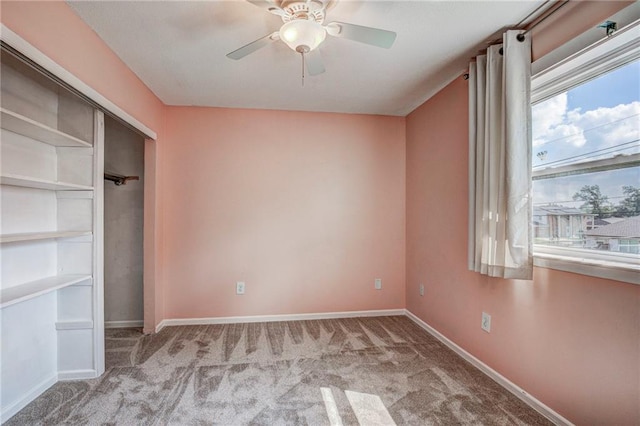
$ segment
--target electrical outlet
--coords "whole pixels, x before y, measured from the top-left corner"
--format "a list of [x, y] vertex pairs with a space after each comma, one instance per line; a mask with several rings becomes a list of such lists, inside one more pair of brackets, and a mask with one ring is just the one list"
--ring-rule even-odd
[[424, 296], [424, 284], [422, 283], [420, 283], [419, 288], [419, 292], [420, 296]]
[[376, 278], [374, 284], [376, 290], [381, 290], [382, 286], [382, 281], [380, 278]]
[[237, 295], [241, 295], [245, 294], [245, 282], [237, 282], [236, 285], [236, 293]]
[[488, 313], [482, 312], [482, 317], [481, 328], [488, 333], [490, 332], [491, 326], [491, 317]]

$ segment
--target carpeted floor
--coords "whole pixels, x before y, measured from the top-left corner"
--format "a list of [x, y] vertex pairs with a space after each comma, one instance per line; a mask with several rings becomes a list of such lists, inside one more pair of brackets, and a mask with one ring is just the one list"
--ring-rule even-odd
[[58, 383], [8, 421], [6, 425], [95, 425], [99, 424], [136, 425], [377, 425], [457, 425], [461, 424], [514, 425], [550, 424], [547, 420], [455, 354], [407, 318], [399, 316], [349, 319], [168, 327], [156, 335], [144, 336], [135, 329], [107, 330], [107, 371], [98, 379]]

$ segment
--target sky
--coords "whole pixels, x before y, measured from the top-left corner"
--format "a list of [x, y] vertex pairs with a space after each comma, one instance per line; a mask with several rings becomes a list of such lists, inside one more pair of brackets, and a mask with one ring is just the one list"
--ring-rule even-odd
[[[532, 164], [534, 169], [558, 166], [624, 154], [640, 153], [640, 60], [624, 66], [533, 106], [532, 110], [533, 124], [533, 139]], [[534, 181], [534, 206], [553, 202], [567, 206], [580, 207], [581, 202], [572, 202], [572, 196], [584, 185], [599, 185], [603, 194], [607, 195], [612, 203], [616, 204], [623, 199], [622, 186], [629, 185], [640, 188], [640, 166], [625, 169], [578, 175], [567, 177]]]
[[601, 107], [605, 107], [609, 108], [621, 104], [627, 104], [638, 100], [638, 94], [640, 90], [640, 61], [635, 61], [628, 65], [612, 71], [586, 84], [576, 87], [569, 92], [568, 101], [568, 109], [582, 108], [584, 110], [591, 110]]

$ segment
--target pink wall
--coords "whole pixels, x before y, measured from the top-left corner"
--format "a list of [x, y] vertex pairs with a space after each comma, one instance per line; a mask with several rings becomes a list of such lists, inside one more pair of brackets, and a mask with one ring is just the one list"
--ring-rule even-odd
[[152, 331], [163, 318], [163, 300], [162, 271], [156, 259], [160, 256], [162, 247], [162, 195], [153, 196], [162, 179], [160, 163], [162, 156], [162, 142], [164, 105], [146, 86], [90, 28], [63, 1], [2, 1], [0, 5], [0, 19], [3, 24], [95, 90], [157, 133], [158, 137], [154, 146], [146, 145], [149, 151], [145, 153], [146, 168], [145, 181], [148, 186], [145, 190], [145, 302], [145, 331]]
[[[165, 310], [166, 318], [185, 318], [325, 312], [403, 308], [405, 301], [405, 233], [405, 119], [397, 117], [207, 108], [170, 107], [167, 116], [167, 138], [172, 142], [165, 153], [165, 246], [163, 262], [167, 282]], [[235, 296], [235, 281], [246, 281], [246, 295]], [[383, 278], [383, 290], [374, 290], [374, 278]]]
[[[575, 424], [637, 424], [640, 418], [640, 286], [540, 268], [535, 269], [533, 282], [493, 279], [467, 271], [467, 187], [468, 111], [467, 82], [459, 78], [407, 117], [407, 308], [450, 339]], [[491, 334], [481, 331], [480, 324], [482, 310], [492, 315]], [[420, 298], [418, 290], [421, 281], [425, 286], [425, 296]]]

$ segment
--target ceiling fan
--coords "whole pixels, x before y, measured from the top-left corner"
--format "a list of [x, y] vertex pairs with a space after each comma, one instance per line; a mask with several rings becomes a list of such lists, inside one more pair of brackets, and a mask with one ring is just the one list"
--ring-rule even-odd
[[248, 0], [247, 1], [273, 14], [281, 17], [283, 24], [279, 30], [258, 39], [226, 55], [230, 59], [238, 60], [273, 42], [281, 40], [293, 50], [301, 54], [303, 59], [303, 71], [305, 62], [307, 70], [310, 75], [318, 75], [325, 71], [322, 59], [317, 48], [325, 39], [327, 34], [336, 37], [348, 39], [383, 48], [391, 48], [396, 38], [396, 32], [341, 22], [332, 22], [324, 25], [326, 11], [335, 6], [336, 0]]

